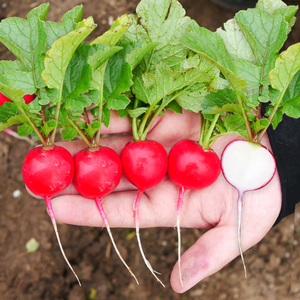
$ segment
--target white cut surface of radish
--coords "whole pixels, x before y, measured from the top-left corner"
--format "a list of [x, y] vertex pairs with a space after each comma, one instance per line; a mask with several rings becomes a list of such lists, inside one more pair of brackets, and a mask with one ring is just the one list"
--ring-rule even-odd
[[276, 168], [276, 163], [273, 155], [267, 148], [259, 144], [252, 143], [244, 140], [235, 140], [228, 144], [224, 149], [221, 160], [222, 169], [225, 179], [241, 193], [243, 193], [247, 191], [259, 189], [265, 186], [274, 176]]

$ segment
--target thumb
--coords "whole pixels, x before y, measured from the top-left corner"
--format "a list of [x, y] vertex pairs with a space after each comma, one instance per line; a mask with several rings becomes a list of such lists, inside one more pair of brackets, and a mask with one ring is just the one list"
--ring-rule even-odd
[[[234, 226], [225, 225], [221, 226], [220, 225], [209, 230], [190, 248], [181, 256], [181, 264], [183, 287], [182, 286], [179, 279], [179, 274], [178, 261], [173, 269], [171, 276], [171, 285], [175, 292], [180, 293], [187, 291], [203, 279], [217, 272], [239, 255], [239, 251], [237, 237], [237, 228]], [[253, 245], [246, 245], [242, 243], [243, 251]]]

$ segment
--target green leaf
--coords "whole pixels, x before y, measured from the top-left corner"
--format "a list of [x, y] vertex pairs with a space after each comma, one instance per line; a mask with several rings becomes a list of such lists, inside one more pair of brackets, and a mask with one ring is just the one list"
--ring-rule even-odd
[[18, 125], [17, 131], [18, 129], [18, 134], [21, 136], [25, 136], [23, 137], [27, 136], [32, 133], [33, 129], [32, 128], [29, 124], [24, 124], [19, 126]]
[[280, 91], [281, 92], [285, 92], [293, 78], [300, 69], [300, 42], [291, 46], [286, 50], [282, 52], [277, 60], [276, 60], [274, 69], [270, 71], [269, 75], [272, 87]]
[[158, 45], [151, 53], [150, 60], [146, 62], [144, 72], [148, 67], [148, 70], [153, 71], [158, 63], [164, 61], [168, 66], [173, 67], [177, 66], [186, 56], [188, 52], [186, 48], [181, 45], [180, 41], [190, 21], [190, 17], [185, 17], [185, 11], [177, 0], [163, 0], [159, 1], [153, 0], [142, 0], [136, 8], [137, 15], [132, 26], [131, 26], [126, 34], [126, 38], [133, 42], [139, 42], [158, 43]]
[[85, 131], [86, 134], [89, 139], [92, 139], [93, 137], [100, 127], [100, 123], [97, 121], [95, 121], [95, 122], [91, 124], [87, 124], [87, 127]]
[[111, 114], [109, 109], [105, 106], [104, 106], [103, 110], [102, 121], [105, 127], [108, 128], [110, 120]]
[[31, 65], [30, 64], [31, 57], [30, 52], [30, 27], [28, 21], [24, 19], [17, 17], [11, 17], [2, 20], [0, 24], [0, 42], [6, 46], [25, 66]]
[[115, 46], [128, 29], [132, 23], [131, 19], [127, 15], [123, 15], [123, 16], [114, 21], [110, 29], [90, 43], [93, 45], [94, 44], [102, 45]]
[[261, 67], [255, 65], [251, 63], [246, 60], [238, 59], [237, 58], [234, 62], [236, 69], [236, 74], [240, 77], [244, 79], [251, 88], [258, 88], [260, 85], [261, 77]]
[[[274, 10], [274, 13], [271, 15], [267, 12], [256, 8], [238, 12], [235, 17], [239, 26], [249, 43], [256, 57], [257, 64], [261, 66], [261, 72], [262, 84], [269, 84], [268, 77], [268, 73], [274, 66], [274, 62], [277, 57], [279, 52], [287, 38], [287, 35], [289, 31], [289, 24], [286, 20], [285, 12], [278, 9]], [[294, 13], [296, 13], [295, 9]]]
[[36, 114], [40, 114], [40, 112], [42, 108], [40, 104], [39, 105], [39, 100], [37, 96], [33, 101], [28, 104], [27, 104], [31, 111], [32, 112]]
[[44, 122], [42, 127], [41, 128], [40, 127], [41, 131], [46, 138], [52, 131], [56, 126], [56, 122], [53, 120], [51, 120], [47, 122]]
[[176, 101], [183, 109], [191, 111], [197, 113], [202, 110], [202, 104], [205, 97], [208, 93], [207, 88], [206, 90], [206, 85], [202, 84], [200, 84], [198, 89], [195, 89], [196, 84], [190, 88], [186, 89], [183, 93], [176, 97]]
[[56, 40], [64, 35], [68, 34], [69, 32], [74, 30], [79, 22], [81, 21], [83, 12], [83, 5], [77, 5], [79, 6], [75, 6], [72, 10], [67, 12], [62, 18], [62, 24], [54, 22], [46, 22], [47, 34], [48, 37], [47, 42], [47, 46], [49, 49]]
[[253, 52], [245, 36], [240, 29], [235, 19], [229, 19], [224, 25], [224, 31], [222, 28], [218, 28], [216, 32], [222, 38], [226, 48], [234, 60], [239, 58], [249, 62], [254, 63], [255, 61], [255, 57]]
[[62, 136], [63, 140], [69, 141], [73, 140], [76, 136], [77, 135], [77, 131], [73, 128], [72, 127], [68, 127], [62, 130]]
[[19, 111], [17, 107], [14, 103], [9, 102], [5, 102], [4, 104], [0, 106], [0, 123], [6, 123], [11, 117], [19, 115]]
[[21, 90], [26, 94], [34, 94], [36, 91], [36, 87], [34, 75], [32, 71], [28, 72], [24, 72], [15, 70], [10, 70], [12, 71], [6, 71], [5, 76], [9, 82], [11, 87], [17, 88]]
[[47, 52], [45, 60], [45, 69], [42, 74], [43, 79], [49, 88], [53, 88], [59, 90], [61, 89], [64, 81], [64, 77], [68, 66], [71, 59], [74, 53], [77, 48], [94, 29], [95, 25], [93, 20], [90, 16], [88, 19], [84, 20], [77, 25], [76, 30], [70, 32], [66, 35], [55, 41], [49, 51]]
[[[25, 123], [27, 122], [24, 116], [20, 115], [15, 115], [9, 118], [6, 118], [6, 122], [2, 123], [1, 121], [0, 124], [0, 131], [1, 131], [13, 125], [19, 124], [21, 123]], [[1, 109], [0, 111], [0, 119], [1, 117]]]
[[172, 93], [177, 90], [181, 89], [187, 86], [200, 82], [210, 82], [210, 77], [206, 73], [201, 71], [197, 69], [191, 69], [180, 72], [181, 71], [172, 71], [165, 63], [161, 62], [156, 68], [155, 74], [147, 73], [143, 75], [143, 83], [140, 78], [136, 79], [133, 85], [132, 90], [138, 99], [142, 101], [151, 105], [157, 103], [166, 96]]
[[295, 118], [300, 118], [300, 95], [298, 95], [298, 96], [290, 100], [285, 102], [283, 107], [282, 112], [283, 113], [290, 117]]
[[64, 14], [61, 20], [62, 20], [62, 23], [67, 33], [75, 29], [78, 24], [82, 19], [83, 11], [83, 5], [82, 4], [75, 6], [73, 9]]
[[[122, 49], [122, 47], [112, 46], [105, 46], [103, 49], [96, 52], [89, 56], [88, 61], [93, 70], [92, 73], [92, 78], [91, 89], [95, 89], [99, 91], [102, 91], [104, 80], [105, 71], [109, 58]], [[97, 102], [98, 104], [98, 98], [97, 100], [96, 104]]]
[[231, 57], [225, 46], [224, 42], [218, 34], [201, 27], [194, 21], [192, 21], [189, 26], [181, 41], [183, 45], [190, 49], [213, 64], [220, 70], [236, 91], [242, 91], [246, 86], [246, 82], [241, 78], [235, 74], [236, 71], [235, 66]]
[[237, 106], [235, 110], [236, 111], [238, 110], [237, 101], [235, 93], [233, 90], [226, 88], [228, 89], [220, 90], [216, 91], [218, 92], [212, 92], [207, 95], [203, 101], [202, 106], [202, 111], [204, 114], [207, 113], [211, 113], [211, 110], [216, 107], [221, 109], [224, 105], [228, 105], [228, 104]]
[[122, 51], [120, 51], [113, 56], [112, 56], [108, 62], [105, 72], [103, 94], [107, 104], [107, 108], [115, 110], [124, 109], [130, 102], [129, 98], [124, 94], [129, 91], [132, 84], [132, 71], [130, 65], [125, 61], [125, 57]]
[[4, 73], [3, 74], [7, 71], [15, 70], [18, 71], [26, 72], [26, 68], [22, 63], [22, 62], [17, 60], [11, 61], [1, 60], [0, 63], [0, 72]]
[[133, 118], [137, 118], [146, 112], [148, 108], [146, 107], [137, 107], [139, 108], [131, 109], [127, 109], [127, 111], [130, 117]]
[[39, 89], [45, 86], [45, 84], [41, 77], [41, 73], [42, 73], [44, 69], [44, 65], [45, 51], [47, 39], [46, 26], [45, 21], [48, 13], [49, 7], [49, 3], [44, 3], [30, 11], [28, 15], [27, 14], [31, 34], [30, 35], [31, 64], [31, 68], [34, 73], [34, 77], [36, 80], [36, 85]]
[[134, 49], [129, 53], [128, 53], [126, 57], [126, 61], [131, 67], [133, 71], [137, 65], [142, 61], [147, 54], [154, 50], [154, 48], [159, 44], [157, 43], [150, 43], [144, 42], [141, 46]]
[[182, 114], [182, 109], [181, 105], [180, 105], [175, 101], [171, 101], [165, 108], [170, 110], [176, 113], [181, 114]]
[[68, 110], [75, 111], [83, 112], [84, 108], [89, 106], [91, 103], [88, 98], [89, 97], [79, 96], [75, 96], [71, 98], [66, 98], [64, 108]]
[[92, 75], [92, 70], [91, 66], [87, 63], [87, 59], [93, 49], [90, 45], [80, 45], [76, 50], [67, 68], [64, 80], [63, 95], [64, 98], [74, 98], [84, 93], [88, 92], [91, 85]]
[[109, 58], [119, 51], [122, 50], [122, 47], [116, 46], [106, 46], [102, 49], [94, 53], [90, 56], [89, 55], [88, 61], [89, 65], [94, 69], [96, 69], [100, 67], [106, 62], [107, 62]]

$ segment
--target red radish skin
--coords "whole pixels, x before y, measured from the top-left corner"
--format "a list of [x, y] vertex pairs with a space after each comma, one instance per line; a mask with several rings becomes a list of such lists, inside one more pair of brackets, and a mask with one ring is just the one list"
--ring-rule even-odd
[[45, 200], [48, 212], [52, 222], [62, 255], [78, 281], [79, 285], [81, 284], [79, 279], [68, 260], [65, 254], [62, 246], [60, 240], [54, 214], [52, 209], [51, 198], [64, 190], [69, 186], [72, 181], [74, 172], [74, 165], [72, 155], [65, 149], [59, 146], [54, 146], [47, 148], [40, 146], [29, 151], [24, 160], [22, 172], [25, 184], [33, 194], [43, 197]]
[[242, 251], [241, 240], [241, 220], [243, 204], [243, 197], [245, 192], [257, 190], [262, 188], [270, 182], [274, 176], [276, 171], [276, 162], [272, 153], [265, 147], [260, 144], [253, 143], [243, 140], [234, 140], [227, 145], [224, 149], [221, 158], [222, 171], [225, 178], [238, 192], [238, 206], [237, 210], [238, 222], [238, 243], [240, 255], [242, 260], [246, 279], [247, 277], [247, 271]]
[[[29, 94], [25, 94], [27, 95], [24, 95], [23, 99], [24, 99], [26, 104], [28, 104], [34, 100], [36, 96], [35, 94], [31, 95]], [[0, 94], [0, 105], [2, 105], [6, 102], [14, 102], [11, 100], [7, 97], [1, 93]]]
[[99, 147], [94, 149], [86, 148], [77, 153], [74, 157], [74, 167], [75, 167], [73, 183], [77, 191], [83, 196], [94, 200], [101, 216], [104, 222], [113, 245], [117, 254], [125, 266], [136, 281], [138, 285], [139, 283], [137, 279], [122, 257], [114, 241], [107, 218], [102, 205], [102, 198], [112, 192], [118, 185], [122, 176], [122, 167], [120, 158], [116, 152], [112, 149], [107, 147]]
[[215, 152], [211, 149], [206, 149], [195, 141], [189, 140], [183, 140], [176, 143], [172, 148], [169, 154], [168, 170], [168, 174], [170, 178], [175, 184], [179, 186], [179, 194], [177, 208], [177, 221], [178, 243], [178, 256], [179, 276], [182, 287], [183, 285], [181, 270], [181, 246], [180, 223], [180, 214], [183, 204], [183, 200], [184, 194], [187, 189], [197, 190], [206, 188], [216, 181], [221, 171], [221, 166], [219, 158]]
[[137, 239], [141, 254], [146, 265], [156, 279], [164, 286], [164, 285], [155, 274], [156, 273], [153, 269], [150, 263], [146, 258], [141, 243], [139, 229], [139, 203], [143, 193], [145, 190], [155, 186], [161, 182], [166, 175], [168, 162], [168, 156], [166, 151], [160, 143], [150, 140], [138, 141], [128, 143], [123, 149], [120, 156], [121, 158], [123, 173], [130, 183], [131, 183], [138, 188], [138, 193], [135, 201], [133, 205]]

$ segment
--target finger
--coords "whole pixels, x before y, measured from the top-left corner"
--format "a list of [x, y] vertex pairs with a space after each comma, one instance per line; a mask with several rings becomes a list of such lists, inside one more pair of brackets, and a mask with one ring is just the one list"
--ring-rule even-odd
[[[237, 230], [236, 226], [218, 226], [208, 231], [190, 248], [181, 256], [181, 264], [183, 287], [180, 282], [179, 275], [178, 263], [174, 266], [171, 276], [171, 285], [175, 292], [182, 293], [188, 290], [205, 278], [217, 272], [233, 260], [239, 255], [237, 236]], [[260, 232], [258, 236], [253, 240], [247, 239], [247, 231], [244, 229], [242, 247], [244, 251], [260, 241], [267, 232]], [[243, 270], [242, 261], [240, 265], [241, 270]], [[246, 267], [247, 265], [247, 258], [245, 257]]]

